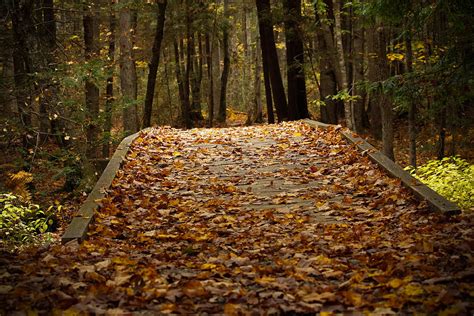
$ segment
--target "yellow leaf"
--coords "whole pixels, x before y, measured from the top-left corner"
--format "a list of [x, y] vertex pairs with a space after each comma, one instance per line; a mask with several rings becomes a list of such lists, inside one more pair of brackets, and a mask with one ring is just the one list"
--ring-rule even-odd
[[175, 157], [183, 156], [182, 155], [180, 152], [176, 151], [175, 152], [174, 151], [172, 155]]
[[225, 187], [224, 191], [227, 193], [231, 193], [236, 192], [237, 188], [233, 185], [227, 185], [229, 186]]
[[397, 278], [393, 279], [388, 283], [390, 287], [395, 288], [395, 289], [400, 287], [403, 283], [404, 282], [400, 279]]
[[161, 239], [173, 239], [179, 236], [171, 234], [160, 234], [156, 236]]
[[292, 135], [295, 137], [300, 137], [303, 135], [301, 133], [297, 132], [296, 132]]
[[169, 201], [168, 205], [171, 206], [175, 206], [179, 205], [179, 201], [180, 203], [179, 199], [174, 199], [170, 201]]
[[204, 263], [206, 264], [202, 264], [200, 268], [203, 270], [211, 270], [216, 268], [217, 266], [216, 264], [210, 263]]
[[195, 237], [194, 238], [195, 241], [204, 241], [208, 240], [213, 236], [209, 234], [205, 234], [203, 235], [202, 235]]
[[424, 292], [423, 288], [417, 284], [415, 284], [411, 283], [413, 284], [408, 284], [404, 289], [404, 294], [408, 296], [415, 296], [422, 295]]
[[329, 258], [323, 255], [319, 255], [316, 257], [312, 258], [312, 260], [314, 260], [318, 262], [319, 264], [323, 265], [327, 265], [332, 263], [332, 260]]

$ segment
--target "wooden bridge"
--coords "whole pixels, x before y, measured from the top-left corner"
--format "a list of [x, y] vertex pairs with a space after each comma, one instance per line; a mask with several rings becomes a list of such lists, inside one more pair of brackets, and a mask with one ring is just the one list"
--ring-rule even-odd
[[[145, 313], [225, 314], [230, 315], [368, 311], [381, 314], [443, 311], [450, 308], [462, 314], [472, 309], [472, 233], [471, 222], [462, 216], [453, 216], [460, 210], [416, 181], [366, 143], [338, 127], [315, 128], [315, 122], [293, 122], [274, 125], [220, 129], [196, 129], [185, 131], [168, 128], [152, 128], [130, 137], [122, 143], [97, 185], [63, 237], [64, 245], [55, 245], [29, 273], [30, 278], [48, 270], [56, 275], [40, 282], [17, 279], [28, 289], [18, 293], [30, 293], [33, 287], [49, 300], [49, 309], [118, 313], [134, 311]], [[27, 295], [23, 303], [41, 307], [37, 299]], [[6, 302], [18, 303], [17, 298], [7, 295]]]

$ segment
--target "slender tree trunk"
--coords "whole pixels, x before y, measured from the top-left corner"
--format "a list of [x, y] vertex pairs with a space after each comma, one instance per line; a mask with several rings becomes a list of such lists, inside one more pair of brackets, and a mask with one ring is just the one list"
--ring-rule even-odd
[[107, 80], [106, 84], [106, 88], [104, 120], [104, 138], [102, 152], [103, 157], [109, 157], [110, 153], [110, 135], [112, 127], [112, 111], [114, 99], [114, 80], [113, 71], [115, 64], [115, 50], [116, 16], [112, 11], [109, 18], [109, 30], [110, 34], [108, 50], [108, 57], [110, 65], [110, 69], [111, 73]]
[[365, 29], [360, 25], [361, 21], [358, 20], [353, 23], [353, 31], [352, 74], [352, 97], [357, 99], [353, 99], [351, 108], [353, 109], [354, 115], [354, 130], [358, 133], [363, 132], [364, 126], [365, 107], [366, 95], [363, 89], [359, 88], [358, 84], [365, 79], [364, 72], [364, 37]]
[[269, 0], [257, 0], [256, 2], [260, 36], [262, 51], [262, 59], [264, 66], [264, 75], [267, 70], [268, 72], [271, 85], [271, 90], [279, 122], [280, 121], [284, 121], [288, 119], [288, 107], [279, 65], [279, 61], [274, 38], [273, 27], [270, 4]]
[[[132, 14], [130, 9], [126, 6], [121, 9], [120, 14], [119, 28], [120, 32], [119, 38], [120, 48], [120, 77], [122, 94], [124, 106], [123, 115], [123, 127], [126, 134], [134, 133], [139, 130], [138, 121], [138, 110], [136, 102], [137, 96], [137, 77], [135, 63], [133, 58], [132, 29]], [[122, 4], [126, 5], [127, 1], [125, 0], [120, 0]]]
[[192, 113], [192, 106], [190, 102], [191, 93], [190, 86], [190, 80], [192, 69], [192, 53], [194, 42], [191, 29], [192, 25], [192, 15], [191, 11], [192, 1], [190, 0], [185, 0], [186, 26], [186, 56], [185, 54], [184, 45], [184, 41], [185, 40], [181, 39], [180, 44], [181, 58], [183, 61], [186, 60], [185, 64], [183, 65], [184, 69], [183, 71], [184, 75], [183, 83], [186, 106], [187, 112], [185, 120], [185, 124], [186, 128], [190, 128], [194, 126], [194, 119]]
[[163, 37], [163, 33], [164, 29], [167, 0], [162, 1], [164, 2], [158, 2], [157, 20], [157, 24], [153, 46], [152, 51], [152, 56], [151, 60], [149, 64], [149, 70], [148, 77], [146, 94], [145, 99], [143, 119], [143, 127], [147, 127], [151, 126], [151, 119], [156, 81], [157, 73], [160, 59], [161, 49], [161, 45]]
[[[322, 20], [320, 15], [317, 10], [317, 6], [315, 3], [315, 9], [317, 22], [323, 26], [316, 36], [319, 56], [320, 80], [319, 88], [320, 102], [321, 100], [320, 111], [321, 121], [325, 123], [334, 124], [338, 124], [337, 106], [336, 101], [329, 97], [337, 93], [337, 83], [333, 58], [332, 40], [331, 32], [328, 26]], [[327, 45], [328, 43], [332, 46], [331, 47]]]
[[380, 101], [381, 101], [380, 108], [381, 106], [382, 128], [383, 152], [386, 156], [395, 161], [394, 150], [394, 137], [393, 118], [393, 114], [392, 103], [387, 97], [383, 96]]
[[299, 26], [299, 21], [301, 21], [301, 0], [284, 0], [285, 16], [285, 27], [286, 49], [287, 73], [288, 99], [288, 115], [290, 120], [295, 120], [309, 117], [307, 102], [306, 88], [304, 68], [304, 49]]
[[[100, 130], [98, 124], [97, 119], [99, 115], [99, 89], [91, 78], [87, 78], [85, 82], [85, 97], [87, 112], [87, 125], [86, 129], [87, 143], [86, 154], [87, 158], [92, 159], [97, 158], [98, 156], [97, 144]], [[93, 12], [85, 7], [84, 15], [83, 19], [85, 56], [86, 62], [90, 63], [94, 59], [99, 57], [99, 31], [98, 18], [95, 12]]]
[[208, 92], [208, 127], [212, 127], [214, 118], [214, 81], [212, 59], [212, 49], [211, 44], [210, 37], [208, 33], [206, 33], [205, 38], [206, 56], [207, 70], [209, 91]]
[[[376, 25], [371, 27], [371, 28], [367, 30], [367, 42], [368, 50], [367, 48], [368, 62], [368, 80], [373, 83], [379, 81], [379, 72], [378, 65], [377, 61], [381, 58], [383, 58], [379, 56], [379, 41], [378, 34]], [[379, 94], [372, 90], [368, 96], [368, 107], [370, 126], [370, 130], [375, 139], [380, 140], [382, 139], [382, 125], [381, 112], [379, 104]]]
[[266, 58], [263, 58], [264, 52], [263, 54], [263, 49], [261, 49], [262, 53], [262, 60], [264, 79], [265, 94], [266, 100], [266, 104], [268, 120], [268, 123], [272, 124], [276, 122], [275, 121], [273, 107], [272, 90], [270, 81], [270, 77], [268, 61]]
[[[226, 111], [227, 105], [226, 98], [227, 86], [228, 78], [230, 70], [229, 34], [229, 25], [225, 25], [223, 31], [223, 44], [224, 58], [223, 69], [221, 77], [221, 87], [219, 109], [218, 108], [217, 121], [223, 124], [226, 120]], [[226, 18], [226, 22], [229, 19], [228, 0], [224, 0], [224, 15]]]
[[[181, 65], [181, 61], [184, 56], [182, 56], [183, 45], [178, 44], [178, 40], [176, 38], [173, 43], [174, 48], [175, 60], [175, 69], [178, 87], [179, 92], [179, 96], [181, 103], [180, 115], [182, 123], [186, 128], [191, 128], [190, 109], [189, 97], [186, 91], [185, 84], [185, 77], [183, 73]], [[182, 43], [182, 40], [179, 41]]]
[[242, 10], [241, 22], [242, 34], [243, 54], [242, 77], [242, 83], [240, 86], [241, 100], [243, 107], [247, 109], [247, 123], [253, 119], [249, 115], [252, 111], [252, 102], [248, 102], [248, 93], [250, 89], [250, 81], [248, 77], [250, 73], [249, 68], [251, 64], [249, 60], [249, 50], [248, 21], [248, 9], [246, 4], [244, 4]]
[[445, 156], [445, 150], [446, 128], [446, 109], [445, 107], [441, 109], [441, 111], [437, 114], [438, 118], [438, 134], [437, 155], [437, 159], [442, 160]]
[[[342, 38], [341, 11], [339, 0], [333, 0], [334, 16], [334, 41], [336, 49], [336, 53], [338, 64], [337, 70], [341, 81], [340, 84], [340, 91], [348, 92], [347, 72], [346, 67], [346, 63], [344, 55], [344, 50]], [[353, 130], [354, 128], [353, 110], [352, 109], [351, 104], [348, 100], [344, 99], [344, 109], [346, 124], [349, 129]]]
[[[416, 128], [416, 112], [415, 114], [416, 109], [414, 99], [409, 102], [408, 114], [409, 136], [409, 158], [411, 166], [416, 169], [417, 165], [416, 158], [416, 139], [417, 135]], [[413, 73], [413, 54], [412, 47], [411, 34], [407, 33], [405, 36], [406, 54], [406, 64], [408, 73]]]
[[256, 123], [263, 123], [263, 115], [261, 95], [261, 75], [262, 69], [261, 60], [260, 47], [260, 43], [258, 35], [256, 39], [255, 61], [255, 65], [254, 94], [254, 110], [252, 116], [252, 121]]
[[202, 104], [201, 106], [202, 98], [202, 90], [203, 68], [205, 56], [204, 55], [203, 42], [203, 38], [202, 34], [199, 33], [198, 40], [198, 56], [196, 59], [197, 67], [196, 90], [196, 95], [197, 99], [196, 102], [198, 106], [197, 110], [198, 112], [198, 119], [203, 122], [204, 118], [202, 114]]
[[216, 117], [218, 110], [220, 99], [220, 81], [221, 69], [220, 65], [221, 55], [221, 51], [220, 42], [217, 37], [217, 27], [215, 24], [214, 27], [213, 34], [211, 38], [212, 52], [213, 73], [214, 81], [213, 79], [214, 85], [214, 101], [215, 99], [214, 106], [213, 112], [214, 110], [214, 117]]
[[201, 110], [201, 94], [202, 72], [202, 62], [201, 58], [202, 54], [202, 50], [201, 37], [199, 36], [197, 37], [198, 45], [198, 55], [196, 54], [195, 45], [195, 39], [194, 34], [191, 34], [191, 39], [187, 42], [190, 46], [190, 54], [191, 58], [190, 71], [191, 97], [191, 106], [192, 118], [193, 122], [197, 122], [198, 124], [204, 120]]
[[389, 97], [385, 95], [385, 92], [381, 85], [382, 81], [389, 77], [390, 70], [386, 60], [387, 46], [387, 31], [382, 25], [378, 31], [378, 56], [377, 60], [378, 76], [378, 81], [380, 86], [379, 97], [379, 105], [381, 113], [382, 123], [382, 130], [383, 152], [386, 156], [395, 161], [394, 152], [394, 139], [393, 116], [393, 110], [392, 103]]
[[[40, 46], [43, 53], [43, 59], [44, 72], [53, 71], [56, 63], [54, 54], [56, 43], [56, 22], [54, 12], [54, 5], [53, 0], [43, 0], [41, 11], [42, 15], [42, 24], [39, 29], [40, 31]], [[39, 97], [40, 111], [40, 124], [41, 140], [46, 141], [50, 132], [51, 126], [50, 113], [54, 99], [57, 94], [57, 90], [52, 78], [46, 78], [41, 80], [39, 85], [41, 92]]]
[[28, 137], [31, 126], [31, 97], [28, 92], [31, 88], [28, 78], [32, 71], [32, 61], [30, 55], [30, 47], [28, 37], [33, 33], [34, 29], [31, 19], [34, 1], [30, 0], [23, 3], [19, 1], [13, 1], [13, 9], [11, 17], [12, 21], [12, 27], [14, 43], [13, 56], [13, 62], [15, 89], [15, 93], [19, 114], [20, 123], [26, 130], [23, 140], [23, 147], [28, 148], [31, 144]]
[[168, 65], [170, 61], [166, 54], [165, 55], [165, 50], [162, 50], [163, 58], [165, 62], [164, 63], [164, 79], [166, 83], [167, 96], [168, 100], [168, 124], [170, 125], [174, 122], [173, 107], [174, 109], [172, 98], [170, 85], [169, 74]]

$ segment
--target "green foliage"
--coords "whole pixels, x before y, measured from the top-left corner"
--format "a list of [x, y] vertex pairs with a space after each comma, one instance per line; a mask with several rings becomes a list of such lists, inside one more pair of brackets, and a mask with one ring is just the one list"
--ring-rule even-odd
[[414, 176], [434, 190], [451, 201], [456, 203], [462, 208], [466, 210], [474, 208], [474, 165], [469, 164], [468, 162], [458, 157], [447, 157], [441, 160], [432, 160], [415, 170], [409, 170]]
[[341, 90], [336, 94], [327, 96], [326, 99], [329, 99], [338, 101], [339, 100], [344, 102], [348, 102], [355, 101], [361, 98], [361, 97], [357, 95], [353, 96], [346, 90]]
[[[45, 211], [42, 210], [39, 205], [33, 204], [28, 202], [24, 202], [16, 195], [9, 193], [2, 193], [0, 196], [0, 238], [3, 244], [10, 246], [19, 246], [37, 241], [39, 240], [39, 235], [44, 233], [51, 228], [54, 223], [53, 216], [54, 214], [52, 205]], [[57, 210], [61, 210], [59, 206]]]

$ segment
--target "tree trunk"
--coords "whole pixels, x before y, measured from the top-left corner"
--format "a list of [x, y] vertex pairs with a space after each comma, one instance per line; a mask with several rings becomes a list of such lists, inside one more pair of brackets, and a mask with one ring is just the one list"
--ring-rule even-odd
[[300, 31], [299, 23], [301, 20], [301, 0], [284, 0], [285, 16], [285, 27], [286, 49], [287, 73], [288, 101], [288, 119], [293, 120], [308, 118], [309, 116], [307, 102], [306, 88], [304, 68], [304, 49]]
[[208, 33], [206, 33], [205, 38], [206, 56], [207, 70], [209, 91], [208, 92], [208, 127], [212, 127], [214, 118], [214, 81], [212, 59], [212, 49], [211, 44], [210, 37]]
[[137, 96], [137, 77], [135, 63], [133, 56], [132, 33], [132, 17], [131, 10], [125, 5], [129, 2], [125, 0], [121, 0], [121, 3], [126, 6], [121, 9], [120, 14], [119, 28], [120, 32], [119, 38], [120, 48], [120, 78], [124, 109], [123, 110], [123, 126], [125, 134], [131, 134], [139, 130], [138, 121], [138, 110], [136, 102]]
[[251, 80], [249, 80], [250, 75], [251, 71], [251, 63], [249, 59], [249, 32], [248, 13], [249, 9], [246, 4], [243, 4], [241, 20], [243, 52], [242, 79], [241, 77], [242, 83], [240, 86], [241, 99], [241, 103], [243, 107], [247, 109], [247, 123], [252, 122], [253, 102], [249, 102], [248, 98], [250, 87]]
[[[379, 71], [377, 61], [380, 59], [378, 45], [379, 47], [379, 41], [376, 26], [372, 26], [371, 28], [367, 30], [367, 42], [368, 50], [367, 48], [368, 62], [368, 80], [372, 83], [376, 82], [380, 80], [378, 75]], [[371, 91], [368, 95], [368, 109], [370, 126], [370, 130], [373, 137], [378, 140], [382, 140], [382, 124], [381, 113], [379, 103], [380, 98], [378, 93], [372, 88]]]
[[333, 33], [327, 21], [334, 21], [332, 6], [332, 0], [325, 0], [327, 12], [322, 12], [318, 10], [317, 2], [314, 6], [317, 21], [316, 22], [321, 25], [321, 29], [317, 34], [318, 51], [320, 55], [319, 63], [320, 67], [320, 83], [319, 88], [321, 104], [320, 106], [321, 120], [326, 123], [333, 124], [338, 124], [338, 103], [330, 97], [337, 94], [338, 76], [339, 72], [336, 71], [337, 62], [335, 56]]
[[255, 62], [255, 71], [254, 92], [255, 90], [254, 97], [254, 111], [252, 115], [252, 121], [256, 123], [263, 123], [263, 115], [261, 95], [261, 77], [262, 67], [261, 63], [260, 44], [258, 35], [256, 39]]
[[[44, 57], [42, 59], [44, 67], [44, 72], [53, 72], [56, 65], [54, 53], [56, 44], [56, 24], [54, 12], [54, 5], [53, 0], [43, 0], [41, 11], [42, 15], [42, 24], [40, 28], [40, 37], [39, 35], [41, 49]], [[39, 86], [41, 91], [39, 97], [40, 111], [40, 131], [42, 140], [45, 142], [50, 134], [51, 126], [50, 113], [54, 99], [57, 94], [57, 88], [51, 77], [49, 77], [40, 80]]]
[[165, 53], [165, 49], [162, 50], [162, 51], [164, 63], [164, 79], [166, 83], [168, 112], [168, 125], [172, 125], [175, 120], [174, 119], [174, 115], [173, 111], [174, 107], [170, 85], [169, 74], [168, 65], [170, 64], [170, 60]]
[[[264, 81], [265, 92], [266, 104], [268, 120], [268, 123], [273, 124], [275, 123], [274, 113], [273, 108], [272, 91], [271, 87], [269, 69], [268, 60], [264, 58], [263, 57], [262, 59], [262, 63], [263, 67]], [[263, 54], [263, 49], [261, 49], [262, 53], [262, 58], [264, 53]]]
[[109, 30], [110, 34], [108, 52], [108, 62], [110, 63], [109, 70], [111, 73], [107, 79], [106, 86], [105, 107], [104, 118], [104, 138], [102, 152], [103, 157], [109, 157], [110, 153], [110, 135], [112, 127], [112, 111], [114, 99], [114, 78], [113, 73], [115, 53], [115, 49], [116, 17], [112, 11], [109, 18]]
[[353, 109], [354, 130], [358, 133], [362, 133], [364, 129], [364, 121], [365, 111], [366, 95], [363, 89], [359, 88], [358, 84], [365, 79], [364, 72], [364, 35], [365, 31], [363, 27], [361, 27], [361, 20], [356, 20], [353, 25], [353, 36], [352, 69], [352, 95], [353, 99], [351, 108]]
[[[223, 69], [221, 77], [221, 87], [219, 107], [217, 117], [217, 122], [224, 123], [226, 120], [226, 112], [227, 104], [226, 99], [227, 83], [230, 70], [229, 41], [229, 25], [225, 25], [223, 31], [223, 44], [224, 58]], [[226, 19], [226, 24], [229, 21], [228, 0], [224, 0], [224, 15]]]
[[20, 123], [26, 130], [23, 140], [23, 147], [27, 148], [31, 146], [28, 136], [31, 128], [31, 97], [29, 94], [31, 87], [28, 79], [32, 71], [32, 62], [30, 54], [30, 47], [28, 37], [33, 33], [34, 29], [31, 18], [34, 1], [30, 0], [20, 4], [20, 1], [13, 1], [13, 8], [11, 18], [14, 44], [13, 55], [13, 62], [15, 89], [15, 93], [19, 115]]
[[[87, 78], [85, 82], [85, 99], [87, 111], [86, 128], [87, 145], [86, 152], [87, 159], [93, 159], [98, 157], [97, 143], [100, 132], [97, 119], [99, 115], [99, 89], [91, 78]], [[83, 19], [84, 35], [85, 59], [88, 64], [94, 59], [99, 57], [99, 31], [98, 18], [94, 12], [85, 6]]]
[[377, 99], [381, 114], [382, 128], [383, 153], [392, 160], [395, 160], [393, 147], [394, 147], [393, 111], [391, 100], [385, 94], [383, 87], [383, 81], [387, 79], [389, 76], [390, 69], [386, 59], [387, 39], [387, 31], [382, 24], [377, 30], [377, 34], [376, 49], [377, 53], [376, 66], [376, 80], [379, 86]]
[[191, 79], [190, 77], [191, 91], [191, 106], [192, 118], [193, 122], [197, 122], [193, 125], [199, 125], [203, 120], [201, 105], [201, 94], [202, 72], [202, 49], [201, 36], [197, 36], [198, 44], [198, 54], [196, 54], [194, 39], [196, 39], [192, 33], [191, 38], [188, 42], [191, 48], [190, 52], [191, 60], [190, 71]]
[[393, 119], [393, 115], [392, 102], [386, 97], [384, 96], [380, 98], [381, 105], [380, 103], [382, 122], [382, 133], [383, 149], [383, 153], [389, 158], [395, 161], [394, 150], [394, 136]]
[[[315, 8], [317, 23], [321, 24], [322, 28], [316, 35], [319, 57], [319, 65], [320, 77], [319, 92], [321, 104], [320, 105], [320, 114], [322, 123], [337, 124], [338, 122], [337, 104], [334, 99], [329, 98], [337, 93], [337, 83], [333, 58], [332, 40], [331, 32], [328, 26], [322, 20], [320, 15], [317, 10], [317, 6], [315, 3]], [[327, 46], [329, 42], [331, 46]]]
[[[339, 73], [340, 81], [340, 89], [344, 92], [348, 92], [348, 85], [347, 78], [346, 63], [344, 55], [344, 49], [342, 39], [341, 11], [339, 0], [333, 0], [334, 16], [334, 41], [336, 50], [336, 54], [338, 65], [336, 69]], [[346, 123], [347, 127], [352, 130], [354, 129], [353, 111], [351, 107], [351, 103], [345, 98], [343, 99], [344, 105], [344, 111]]]
[[185, 85], [186, 85], [184, 76], [181, 65], [181, 61], [183, 56], [182, 51], [183, 49], [182, 40], [180, 40], [180, 44], [178, 44], [178, 40], [176, 38], [173, 43], [174, 48], [175, 60], [175, 69], [176, 75], [179, 94], [180, 104], [181, 102], [180, 117], [183, 125], [187, 128], [191, 128], [190, 109], [189, 96], [187, 95]]
[[157, 73], [160, 59], [161, 49], [161, 44], [163, 37], [167, 0], [162, 1], [164, 2], [158, 2], [157, 20], [156, 21], [157, 23], [154, 41], [152, 49], [152, 56], [151, 60], [149, 64], [149, 70], [147, 83], [147, 87], [144, 106], [143, 123], [143, 127], [147, 127], [151, 126], [151, 119], [156, 81]]
[[438, 122], [438, 134], [437, 155], [437, 159], [440, 160], [444, 158], [445, 156], [445, 150], [446, 128], [446, 107], [443, 107], [439, 113], [437, 114]]
[[[410, 100], [409, 103], [408, 114], [409, 136], [409, 158], [411, 166], [416, 169], [417, 165], [416, 158], [416, 139], [417, 135], [416, 126], [416, 112], [415, 114], [416, 109], [414, 100]], [[412, 47], [411, 34], [407, 33], [405, 36], [406, 54], [406, 64], [408, 73], [413, 73], [413, 54]]]
[[221, 68], [220, 63], [221, 57], [221, 51], [220, 42], [217, 35], [217, 27], [215, 24], [213, 32], [213, 36], [211, 37], [212, 53], [213, 73], [214, 81], [213, 79], [214, 85], [213, 89], [214, 91], [214, 108], [213, 110], [214, 114], [214, 118], [216, 117], [218, 110], [220, 99], [220, 82]]
[[269, 0], [257, 0], [256, 2], [260, 36], [262, 51], [262, 59], [264, 67], [264, 75], [268, 70], [269, 76], [269, 80], [271, 84], [271, 91], [277, 114], [278, 119], [280, 122], [288, 119], [288, 107], [279, 65], [279, 61], [275, 43], [271, 13], [270, 4]]

